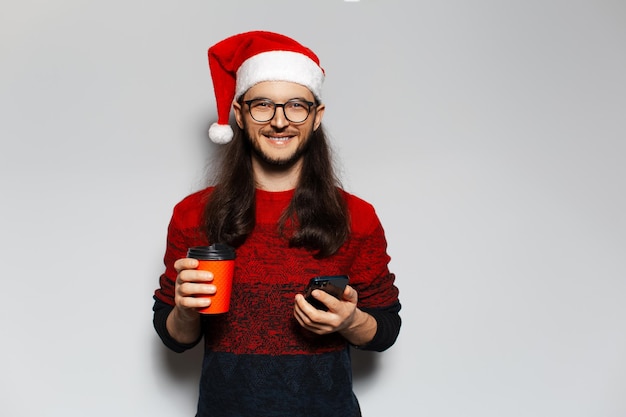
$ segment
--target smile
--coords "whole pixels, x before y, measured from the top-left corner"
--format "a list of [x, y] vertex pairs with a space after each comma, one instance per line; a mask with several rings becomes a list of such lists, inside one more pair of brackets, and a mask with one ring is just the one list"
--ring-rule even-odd
[[272, 141], [279, 142], [284, 142], [289, 140], [293, 138], [293, 136], [277, 137], [275, 137], [267, 136], [268, 139]]

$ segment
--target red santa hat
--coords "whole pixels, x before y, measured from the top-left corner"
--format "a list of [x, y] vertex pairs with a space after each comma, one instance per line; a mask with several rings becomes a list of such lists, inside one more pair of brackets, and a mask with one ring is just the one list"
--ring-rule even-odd
[[208, 58], [217, 106], [218, 121], [211, 125], [208, 134], [213, 142], [221, 144], [227, 143], [233, 138], [233, 132], [229, 122], [230, 111], [233, 101], [241, 96], [251, 87], [260, 82], [267, 81], [290, 81], [306, 86], [313, 94], [317, 100], [321, 102], [321, 92], [325, 74], [315, 53], [291, 38], [280, 34], [264, 31], [252, 31], [235, 35], [218, 42], [208, 50]]

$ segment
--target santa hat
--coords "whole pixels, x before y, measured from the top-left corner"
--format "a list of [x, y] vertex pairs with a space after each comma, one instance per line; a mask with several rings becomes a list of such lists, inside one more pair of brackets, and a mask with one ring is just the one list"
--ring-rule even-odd
[[300, 84], [308, 88], [319, 102], [321, 99], [321, 91], [325, 73], [313, 51], [287, 36], [267, 31], [252, 31], [232, 36], [217, 43], [208, 50], [208, 58], [217, 105], [218, 121], [211, 125], [208, 134], [213, 142], [222, 144], [227, 143], [233, 138], [233, 132], [229, 122], [230, 109], [234, 99], [237, 99], [251, 87], [260, 82], [267, 81], [288, 81]]

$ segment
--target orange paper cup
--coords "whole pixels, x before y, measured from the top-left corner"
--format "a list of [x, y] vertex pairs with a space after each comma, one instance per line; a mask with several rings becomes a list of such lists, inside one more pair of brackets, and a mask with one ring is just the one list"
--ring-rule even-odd
[[188, 257], [198, 259], [199, 265], [197, 269], [209, 271], [213, 273], [214, 278], [212, 282], [216, 287], [216, 293], [213, 295], [204, 295], [198, 296], [211, 299], [211, 304], [207, 307], [198, 309], [199, 312], [205, 314], [216, 314], [225, 313], [229, 311], [232, 288], [232, 283], [235, 263], [234, 259], [235, 255], [234, 249], [226, 245], [220, 244], [215, 244], [210, 246], [189, 248], [188, 253]]
[[199, 312], [205, 314], [213, 314], [224, 313], [229, 311], [232, 288], [232, 282], [235, 260], [199, 260], [199, 265], [197, 269], [213, 272], [214, 278], [212, 282], [217, 287], [216, 294], [209, 296], [201, 296], [211, 299], [211, 303], [208, 307], [198, 309]]

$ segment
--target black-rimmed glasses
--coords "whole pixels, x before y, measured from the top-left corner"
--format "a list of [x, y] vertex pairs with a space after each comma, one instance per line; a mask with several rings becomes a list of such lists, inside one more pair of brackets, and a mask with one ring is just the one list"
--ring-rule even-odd
[[248, 104], [250, 114], [253, 119], [260, 123], [264, 123], [273, 119], [277, 108], [282, 106], [285, 117], [289, 122], [296, 123], [302, 123], [307, 119], [312, 107], [315, 103], [299, 99], [292, 99], [282, 104], [275, 103], [268, 99], [255, 99], [243, 101], [247, 106]]

